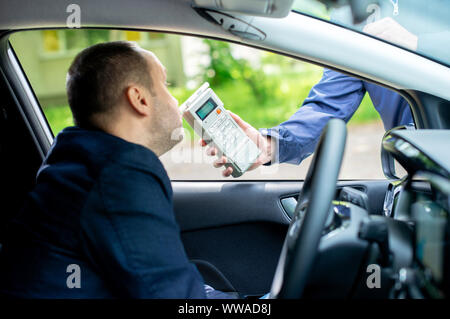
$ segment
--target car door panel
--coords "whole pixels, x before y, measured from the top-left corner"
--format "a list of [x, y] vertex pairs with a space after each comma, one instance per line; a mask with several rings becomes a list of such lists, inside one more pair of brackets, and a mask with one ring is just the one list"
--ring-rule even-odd
[[[171, 183], [174, 190], [174, 208], [177, 220], [180, 226], [182, 239], [188, 256], [191, 260], [200, 260], [211, 264], [221, 272], [242, 295], [254, 295], [263, 294], [269, 291], [273, 276], [289, 222], [289, 219], [281, 203], [281, 199], [292, 197], [297, 197], [303, 183], [294, 181], [175, 181]], [[369, 199], [369, 212], [376, 214], [382, 214], [383, 201], [387, 186], [387, 181], [343, 181], [338, 183], [338, 189], [347, 185], [365, 192]]]

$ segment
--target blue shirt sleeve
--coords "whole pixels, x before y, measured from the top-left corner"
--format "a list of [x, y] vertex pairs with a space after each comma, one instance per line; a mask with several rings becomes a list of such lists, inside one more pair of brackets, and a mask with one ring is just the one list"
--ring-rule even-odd
[[87, 254], [105, 280], [119, 296], [130, 298], [206, 298], [203, 280], [196, 267], [189, 262], [182, 243], [179, 229], [174, 216], [171, 197], [163, 185], [163, 181], [156, 175], [144, 170], [117, 164], [111, 164], [102, 170], [99, 180], [90, 193], [87, 204], [82, 213], [82, 236]]
[[348, 121], [360, 105], [366, 91], [361, 80], [328, 69], [324, 69], [323, 77], [311, 90], [300, 109], [286, 121], [282, 123], [278, 126], [270, 129], [262, 129], [261, 134], [271, 136], [278, 140], [278, 151], [275, 157], [275, 162], [285, 163], [298, 164], [313, 152], [318, 141], [321, 133], [327, 122], [332, 118], [339, 118]]

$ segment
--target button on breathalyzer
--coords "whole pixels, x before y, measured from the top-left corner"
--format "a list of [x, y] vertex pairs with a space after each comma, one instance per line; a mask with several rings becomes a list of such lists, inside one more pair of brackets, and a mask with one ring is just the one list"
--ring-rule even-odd
[[183, 116], [196, 133], [208, 143], [212, 143], [219, 151], [219, 156], [223, 155], [227, 157], [227, 162], [224, 166], [233, 168], [232, 177], [240, 177], [256, 160], [262, 151], [257, 146], [243, 131], [225, 109], [223, 103], [210, 87], [208, 82], [206, 82], [180, 106], [180, 110]]

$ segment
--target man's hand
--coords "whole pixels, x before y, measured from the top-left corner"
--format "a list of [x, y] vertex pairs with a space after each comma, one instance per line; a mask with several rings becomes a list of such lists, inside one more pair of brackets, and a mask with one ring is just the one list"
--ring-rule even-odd
[[[271, 161], [271, 138], [263, 135], [256, 129], [249, 124], [244, 121], [237, 115], [229, 111], [228, 111], [231, 116], [241, 128], [247, 135], [259, 148], [262, 151], [261, 154], [255, 162], [248, 170], [252, 170], [270, 161]], [[218, 168], [222, 167], [227, 163], [227, 159], [225, 156], [221, 156], [221, 157], [213, 163], [214, 167]], [[207, 149], [207, 155], [212, 156], [218, 155], [218, 149], [210, 145]], [[233, 167], [225, 168], [222, 174], [225, 178], [231, 175], [233, 171]], [[200, 143], [203, 147], [207, 146], [206, 142], [202, 139]]]
[[393, 19], [389, 17], [387, 17], [373, 23], [367, 24], [362, 31], [379, 38], [396, 44], [415, 51], [417, 49], [418, 37], [410, 32]]

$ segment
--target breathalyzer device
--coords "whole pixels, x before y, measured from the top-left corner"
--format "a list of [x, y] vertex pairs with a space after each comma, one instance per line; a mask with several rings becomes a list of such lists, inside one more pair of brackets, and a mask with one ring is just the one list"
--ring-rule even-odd
[[232, 177], [240, 177], [257, 159], [261, 151], [253, 141], [249, 138], [225, 109], [223, 103], [210, 87], [208, 82], [206, 82], [180, 106], [180, 110], [183, 116], [196, 133], [205, 140], [208, 144], [212, 142], [219, 151], [219, 155], [223, 154], [227, 159], [225, 166], [233, 168]]

